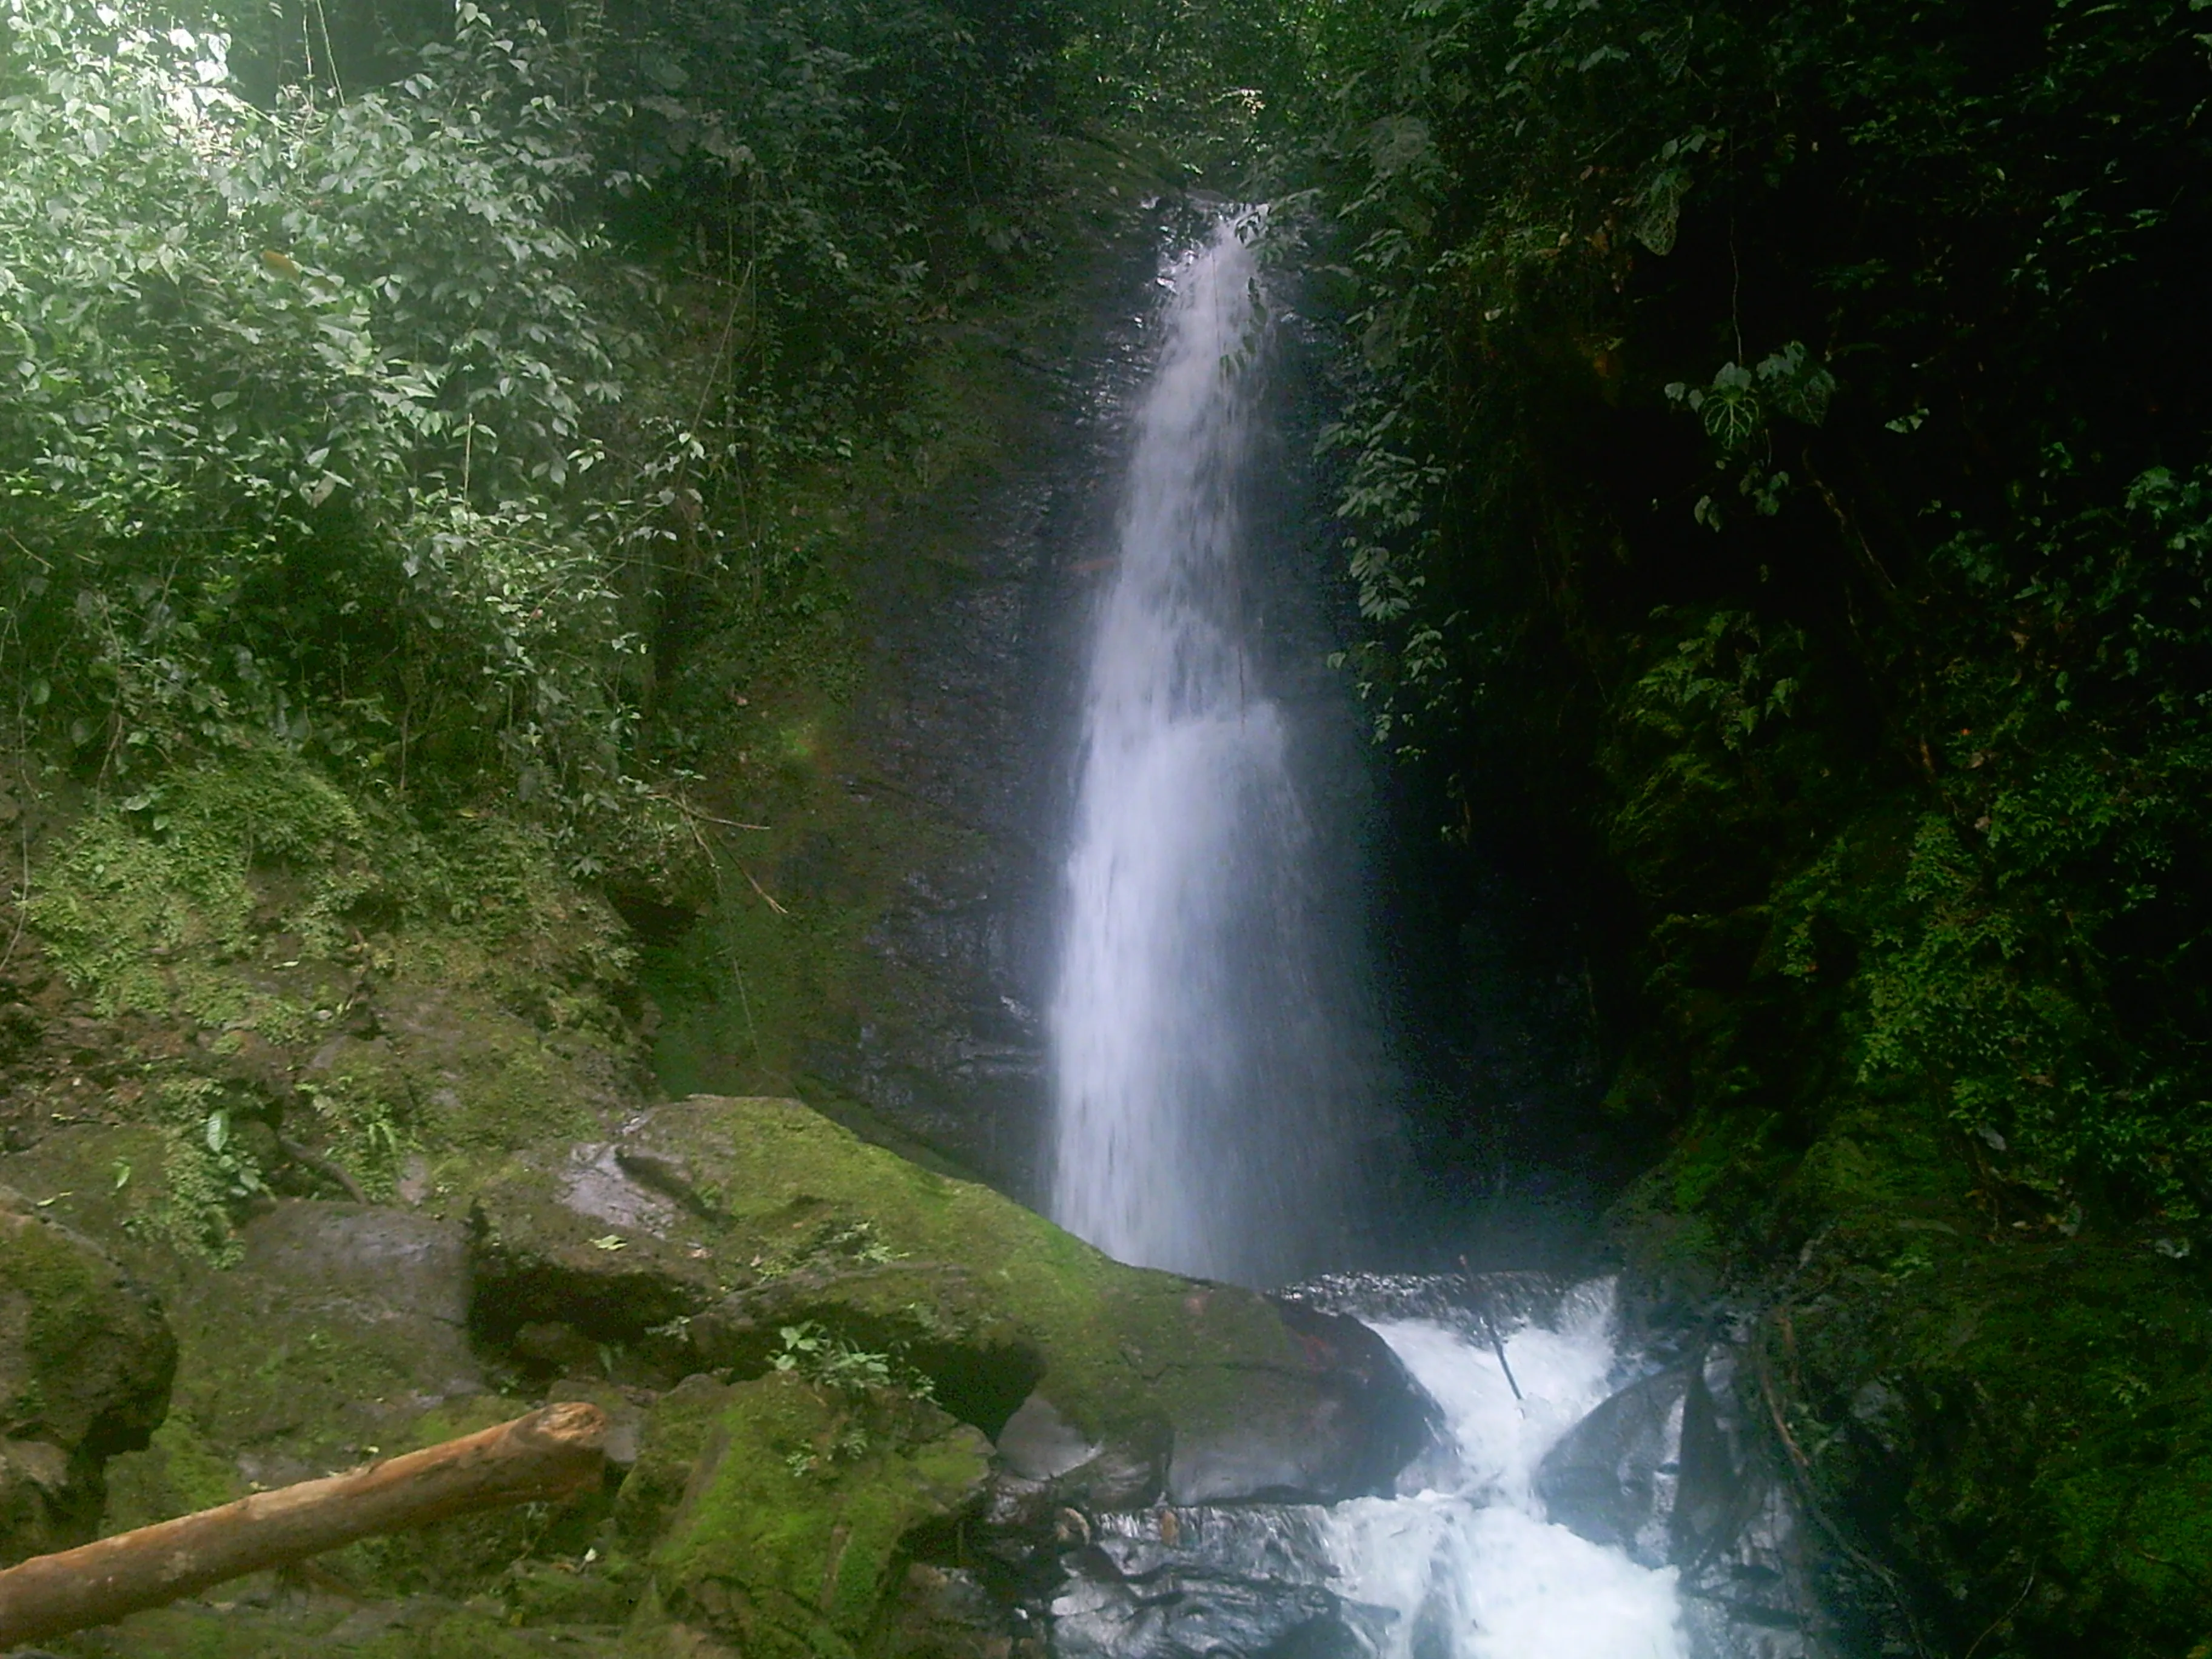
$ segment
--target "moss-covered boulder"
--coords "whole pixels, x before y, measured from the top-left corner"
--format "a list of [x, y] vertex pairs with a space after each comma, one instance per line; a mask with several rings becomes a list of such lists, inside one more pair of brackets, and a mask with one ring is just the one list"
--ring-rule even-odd
[[478, 1326], [496, 1340], [559, 1321], [595, 1342], [627, 1346], [665, 1371], [759, 1376], [809, 1329], [855, 1350], [890, 1355], [925, 1378], [945, 1411], [999, 1438], [1020, 1411], [1015, 1442], [1045, 1460], [1018, 1471], [1097, 1503], [1217, 1502], [1267, 1496], [1328, 1499], [1386, 1488], [1425, 1434], [1421, 1396], [1381, 1342], [1356, 1322], [1285, 1307], [1252, 1291], [1121, 1265], [988, 1188], [934, 1174], [864, 1142], [795, 1102], [697, 1096], [639, 1115], [614, 1140], [516, 1156], [478, 1187], [476, 1217]]
[[2146, 1656], [2195, 1651], [2212, 1636], [2212, 1313], [2203, 1261], [2185, 1235], [2106, 1228], [2065, 1212], [2002, 1222], [1984, 1186], [1911, 1113], [1865, 1104], [1838, 1114], [1780, 1184], [1771, 1231], [1748, 1236], [1740, 1200], [1714, 1201], [1708, 1176], [1749, 1164], [1758, 1149], [1718, 1121], [1661, 1168], [1620, 1215], [1632, 1297], [1677, 1322], [1705, 1305], [1762, 1310], [1749, 1321], [1756, 1412], [1779, 1425], [1775, 1452], [1827, 1523], [1856, 1540], [1831, 1563], [1835, 1600], [1874, 1646], [1886, 1641], [1990, 1654]]
[[46, 1219], [31, 1200], [0, 1187], [0, 1561], [82, 1542], [96, 1528], [104, 1497], [103, 1465], [111, 1455], [144, 1444], [166, 1413], [177, 1349], [157, 1303], [91, 1244]]
[[173, 1421], [141, 1462], [120, 1468], [112, 1524], [136, 1524], [240, 1494], [253, 1481], [270, 1486], [348, 1467], [398, 1445], [418, 1420], [487, 1395], [487, 1384], [466, 1340], [467, 1265], [459, 1225], [412, 1213], [351, 1203], [283, 1200], [240, 1227], [240, 1260], [228, 1268], [189, 1257], [173, 1259], [171, 1300], [182, 1351]]
[[671, 1527], [653, 1558], [660, 1612], [690, 1635], [669, 1643], [680, 1651], [710, 1652], [699, 1636], [756, 1659], [848, 1659], [862, 1647], [882, 1610], [902, 1585], [909, 1540], [934, 1523], [949, 1522], [978, 1500], [990, 1467], [990, 1445], [976, 1430], [898, 1388], [842, 1388], [792, 1372], [774, 1373], [727, 1389]]
[[[199, 1239], [200, 1194], [161, 1130], [144, 1125], [76, 1125], [58, 1132], [10, 1160], [9, 1173], [54, 1215], [93, 1238], [161, 1296], [174, 1339], [174, 1382], [166, 1420], [108, 1466], [104, 1529], [119, 1530], [228, 1501], [259, 1485], [278, 1486], [516, 1415], [522, 1407], [494, 1395], [468, 1339], [469, 1265], [464, 1226], [431, 1213], [349, 1202], [263, 1198], [225, 1213], [221, 1254], [179, 1246]], [[481, 1553], [495, 1574], [514, 1556], [487, 1545]]]
[[1798, 1293], [1769, 1326], [1770, 1369], [1794, 1404], [1796, 1432], [1824, 1501], [1862, 1522], [1886, 1559], [1909, 1563], [1922, 1581], [1926, 1623], [1972, 1638], [1995, 1626], [2023, 1652], [2180, 1652], [2212, 1632], [2212, 1319], [2198, 1276], [2144, 1246], [2061, 1237], [1992, 1243], [1960, 1220], [1893, 1214], [1841, 1221], [1809, 1256]]

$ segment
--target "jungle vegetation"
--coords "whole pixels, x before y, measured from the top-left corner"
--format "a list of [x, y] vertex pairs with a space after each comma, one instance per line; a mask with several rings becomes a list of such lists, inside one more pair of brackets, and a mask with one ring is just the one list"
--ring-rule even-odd
[[[1620, 1120], [1668, 1153], [1639, 1202], [1676, 1217], [1722, 1276], [1796, 1260], [1857, 1195], [1935, 1203], [1994, 1247], [2087, 1249], [2193, 1273], [2212, 1191], [2212, 428], [2202, 251], [2212, 244], [2212, 17], [2201, 0], [611, 0], [574, 5], [7, 0], [0, 82], [0, 744], [16, 778], [73, 789], [151, 840], [183, 837], [195, 768], [276, 751], [345, 779], [362, 809], [398, 822], [496, 810], [582, 884], [666, 857], [696, 736], [665, 690], [704, 636], [797, 635], [831, 579], [778, 499], [791, 482], [927, 441], [907, 377], [928, 332], [1048, 270], [1070, 154], [1141, 148], [1180, 177], [1275, 202], [1300, 240], [1306, 304], [1335, 329], [1344, 405], [1327, 438], [1362, 630], [1346, 654], [1383, 744], [1438, 787], [1442, 833], [1471, 848], [1553, 849], [1614, 943], [1601, 969]], [[2032, 1459], [2006, 1474], [2000, 1425], [1893, 1533], [1957, 1583], [1962, 1648], [2027, 1572], [2056, 1643], [2136, 1593], [2126, 1641], [2187, 1643], [2202, 1523], [2112, 1544], [2135, 1500]], [[2203, 1351], [2157, 1316], [2128, 1340], [2163, 1358], [2056, 1357], [2029, 1437], [2063, 1449], [2162, 1409], [2160, 1468], [2206, 1455], [2203, 1399], [2160, 1380]], [[1888, 1243], [1866, 1271], [1884, 1295], [1943, 1280], [1953, 1263]]]
[[[899, 434], [898, 383], [919, 331], [1040, 259], [1050, 150], [1070, 135], [1148, 136], [1225, 183], [1301, 204], [1354, 364], [1339, 424], [1349, 567], [1369, 630], [1352, 654], [1383, 743], [1457, 781], [1468, 831], [1481, 799], [1526, 799], [1626, 884], [1650, 945], [1626, 994], [1660, 1026], [1717, 993], [1730, 1018], [1623, 1081], [1624, 1109], [1698, 1113], [1830, 1086], [1776, 1073], [1848, 1026], [1855, 1085], [1923, 1089], [2006, 1202], [2042, 1224], [2087, 1208], [2189, 1224], [2212, 1198], [2202, 939], [2205, 420], [2196, 252], [2205, 241], [2203, 19], [2189, 6], [1497, 4], [986, 7], [878, 0], [513, 12], [399, 5], [213, 15], [10, 0], [0, 193], [6, 677], [11, 738], [153, 813], [164, 767], [226, 745], [274, 742], [370, 770], [398, 800], [509, 788], [589, 877], [637, 814], [642, 720], [708, 574], [743, 568], [768, 629], [805, 555], [758, 507], [768, 478]], [[1767, 1129], [1780, 1156], [1806, 1129], [1786, 1110]]]

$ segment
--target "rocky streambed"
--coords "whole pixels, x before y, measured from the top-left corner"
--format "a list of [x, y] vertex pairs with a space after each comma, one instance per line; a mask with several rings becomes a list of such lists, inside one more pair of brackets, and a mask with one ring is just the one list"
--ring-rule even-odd
[[[907, 1164], [790, 1101], [700, 1097], [634, 1113], [599, 1138], [527, 1147], [410, 1205], [277, 1200], [244, 1224], [242, 1259], [227, 1270], [142, 1249], [132, 1221], [149, 1200], [97, 1178], [113, 1159], [99, 1131], [58, 1133], [15, 1160], [0, 1340], [0, 1385], [9, 1392], [8, 1548], [19, 1554], [112, 1527], [425, 1443], [556, 1397], [596, 1401], [615, 1420], [606, 1489], [567, 1507], [524, 1509], [353, 1547], [301, 1573], [252, 1579], [61, 1645], [83, 1656], [520, 1653], [943, 1655], [1512, 1654], [1479, 1606], [1449, 1627], [1449, 1563], [1411, 1603], [1366, 1601], [1344, 1528], [1447, 1488], [1473, 1517], [1520, 1478], [1516, 1514], [1680, 1606], [1671, 1653], [1809, 1654], [1795, 1515], [1741, 1421], [1747, 1406], [1726, 1340], [1674, 1353], [1620, 1343], [1609, 1293], [1528, 1276], [1327, 1280], [1279, 1297], [1119, 1265], [992, 1191]], [[1520, 1361], [1519, 1473], [1478, 1470], [1459, 1394], [1499, 1388], [1490, 1346]], [[1432, 1389], [1364, 1318], [1473, 1356]], [[1571, 1387], [1544, 1367], [1577, 1342]], [[165, 1276], [159, 1304], [123, 1261]]]

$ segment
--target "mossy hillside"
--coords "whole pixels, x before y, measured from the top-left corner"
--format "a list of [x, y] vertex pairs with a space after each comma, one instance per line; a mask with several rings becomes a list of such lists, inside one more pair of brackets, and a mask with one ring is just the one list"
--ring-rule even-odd
[[[1913, 1563], [1917, 1576], [1905, 1593], [1925, 1636], [2003, 1655], [2094, 1650], [2130, 1655], [2180, 1651], [2204, 1634], [2205, 1586], [2212, 1578], [2212, 1330], [2202, 1271], [2186, 1241], [2155, 1232], [2100, 1233], [2063, 1212], [2017, 1222], [2018, 1193], [1961, 1164], [1951, 1138], [1904, 1102], [1866, 1091], [1836, 1110], [1826, 1132], [1802, 1150], [1774, 1141], [1771, 1113], [1711, 1114], [1615, 1213], [1638, 1291], [1678, 1310], [1717, 1296], [1750, 1294], [1760, 1306], [1759, 1407], [1776, 1424], [1776, 1450], [1823, 1512], [1878, 1560]], [[1887, 1618], [1891, 1596], [1869, 1586], [1862, 1590]]]
[[303, 752], [265, 744], [234, 749], [173, 770], [129, 799], [94, 798], [73, 824], [52, 831], [34, 869], [27, 916], [50, 960], [99, 1015], [187, 1018], [218, 1031], [252, 1031], [274, 1042], [304, 1039], [339, 1020], [346, 981], [410, 970], [426, 979], [476, 984], [549, 1024], [617, 1031], [621, 1021], [606, 1000], [631, 969], [621, 925], [557, 869], [548, 837], [507, 814], [445, 803], [422, 823], [387, 793], [348, 793]]
[[517, 820], [464, 808], [428, 832], [382, 796], [348, 796], [300, 753], [262, 747], [182, 769], [128, 801], [99, 800], [48, 830], [32, 871], [27, 945], [106, 1033], [90, 1065], [98, 1097], [52, 1070], [17, 1080], [18, 1101], [34, 1135], [76, 1116], [155, 1126], [167, 1139], [158, 1158], [176, 1200], [171, 1242], [221, 1257], [229, 1249], [228, 1210], [267, 1190], [337, 1191], [344, 1179], [366, 1195], [389, 1198], [414, 1159], [434, 1165], [547, 1133], [577, 1133], [634, 1097], [631, 957], [620, 921], [561, 873], [547, 838]]
[[169, 1127], [155, 1122], [71, 1123], [53, 1130], [35, 1146], [8, 1158], [9, 1176], [52, 1218], [97, 1241], [145, 1283], [173, 1291], [184, 1258], [235, 1261], [229, 1194], [204, 1178], [204, 1161]]
[[892, 1567], [915, 1529], [954, 1516], [979, 1494], [989, 1467], [989, 1446], [975, 1430], [896, 1389], [842, 1390], [782, 1372], [732, 1388], [715, 1420], [714, 1435], [668, 1535], [653, 1558], [661, 1608], [681, 1622], [702, 1626], [750, 1656], [848, 1659], [860, 1650], [888, 1590], [898, 1582]]
[[[534, 1317], [516, 1304], [535, 1285], [556, 1286], [571, 1312], [600, 1307], [630, 1323], [605, 1328], [603, 1338], [639, 1340], [638, 1321], [687, 1311], [690, 1362], [763, 1369], [774, 1356], [781, 1326], [815, 1317], [867, 1348], [899, 1347], [926, 1370], [939, 1366], [945, 1398], [992, 1432], [1033, 1385], [1092, 1438], [1140, 1445], [1226, 1431], [1249, 1414], [1256, 1392], [1310, 1376], [1312, 1358], [1269, 1303], [1252, 1292], [1124, 1266], [987, 1188], [937, 1174], [867, 1143], [794, 1101], [702, 1097], [659, 1108], [625, 1134], [617, 1156], [664, 1194], [659, 1205], [627, 1196], [630, 1224], [611, 1222], [614, 1209], [573, 1209], [562, 1198], [579, 1192], [576, 1162], [521, 1158], [486, 1181], [477, 1199], [488, 1261], [507, 1316]], [[659, 1283], [667, 1307], [641, 1308], [629, 1295], [597, 1297], [594, 1284]]]
[[1962, 1644], [2004, 1620], [1999, 1652], [2058, 1650], [2072, 1642], [2119, 1654], [2177, 1651], [2205, 1632], [2204, 1585], [2212, 1571], [2212, 1325], [2198, 1280], [2154, 1250], [2079, 1239], [1992, 1243], [1962, 1214], [1950, 1219], [1869, 1210], [1838, 1221], [1814, 1243], [1787, 1296], [1763, 1322], [1768, 1389], [1812, 1490], [1888, 1559], [1923, 1563], [1934, 1593], [1923, 1615]]

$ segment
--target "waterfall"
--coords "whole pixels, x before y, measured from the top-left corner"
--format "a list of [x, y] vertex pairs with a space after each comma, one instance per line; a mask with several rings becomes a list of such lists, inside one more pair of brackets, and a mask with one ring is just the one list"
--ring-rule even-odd
[[1266, 1285], [1311, 1267], [1339, 1237], [1352, 1162], [1343, 1130], [1356, 1073], [1323, 943], [1316, 865], [1325, 855], [1295, 774], [1298, 731], [1261, 684], [1268, 665], [1256, 647], [1247, 526], [1255, 489], [1252, 426], [1268, 356], [1267, 320], [1254, 250], [1264, 214], [1226, 215], [1206, 242], [1172, 270], [1159, 358], [1137, 415], [1114, 565], [1091, 646], [1060, 979], [1050, 1016], [1055, 1103], [1051, 1210], [1057, 1221], [1121, 1260], [1206, 1276]]

